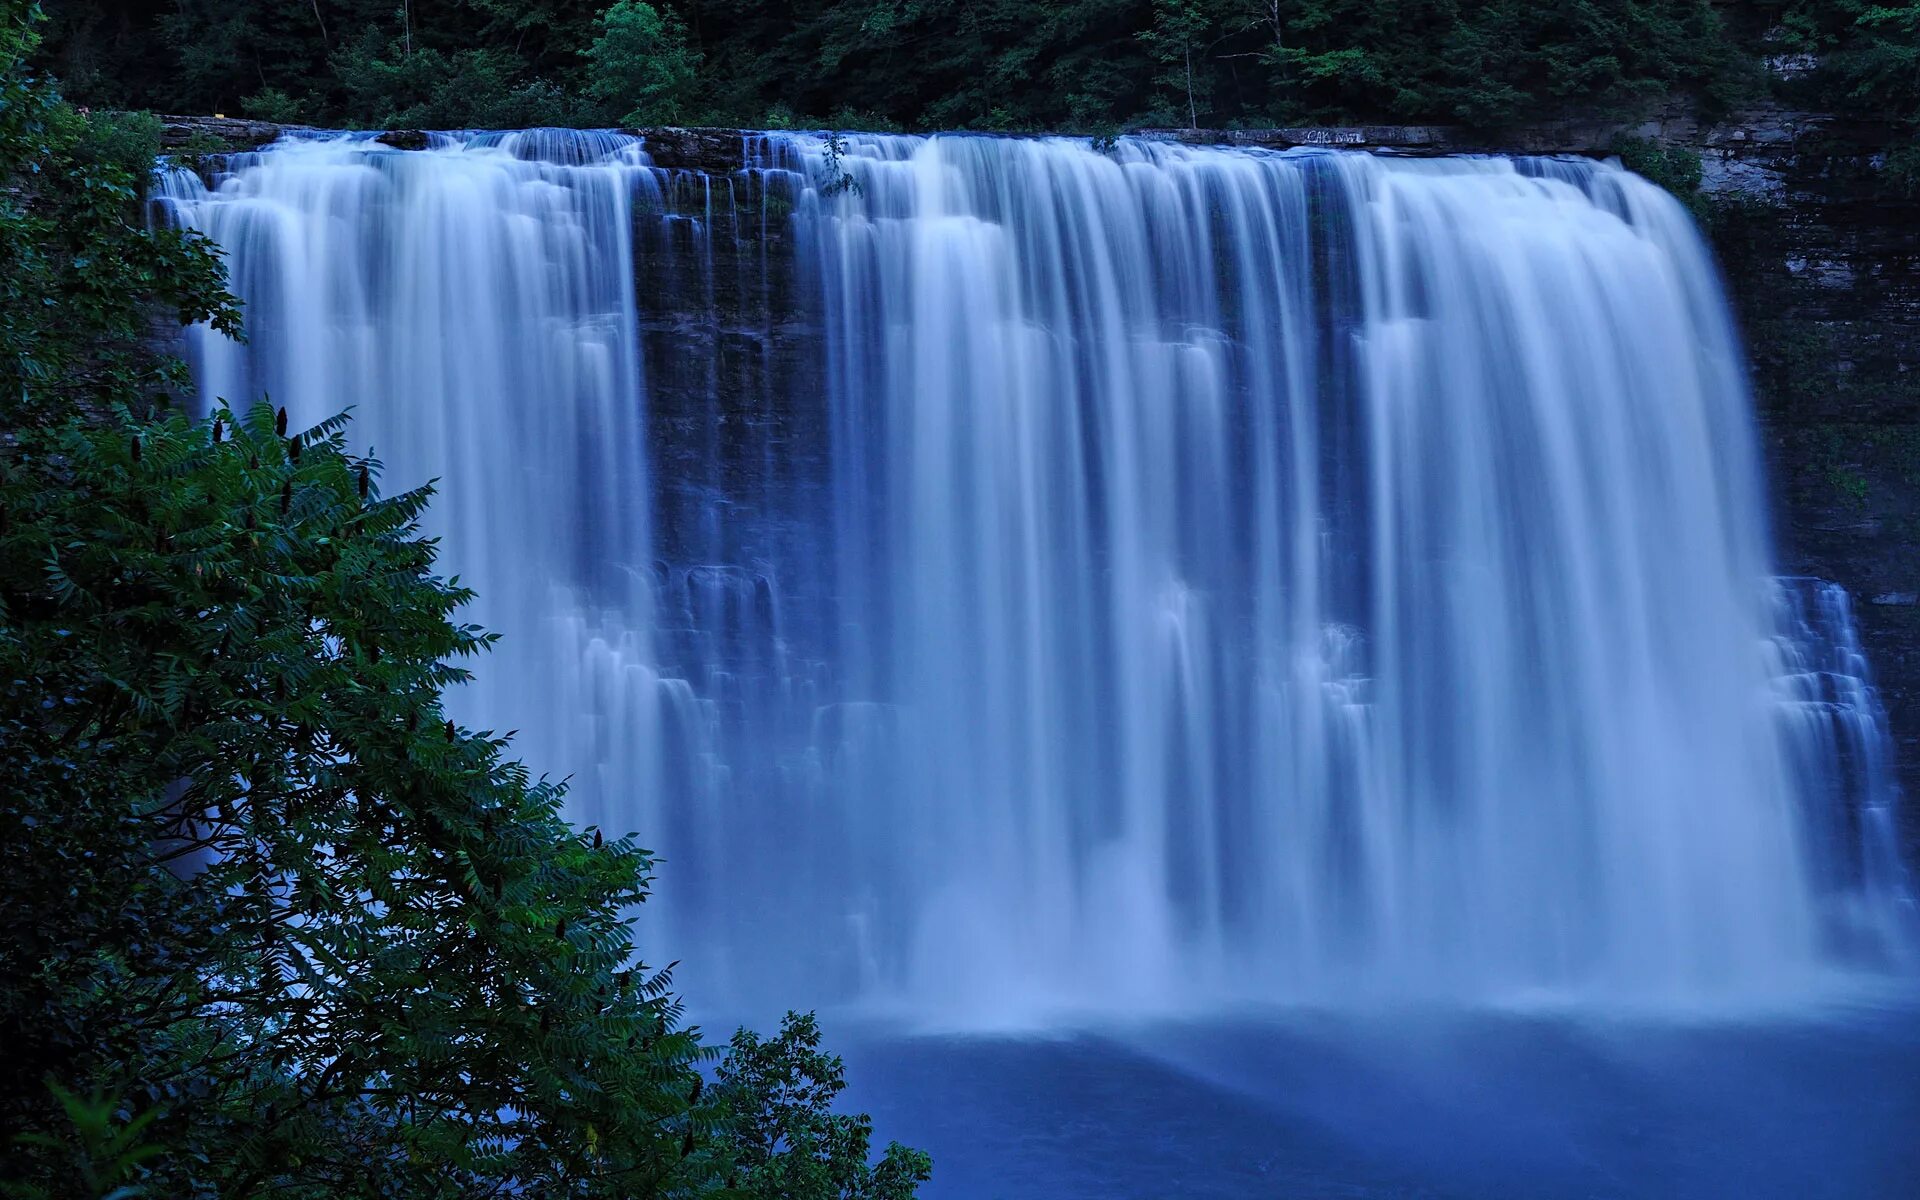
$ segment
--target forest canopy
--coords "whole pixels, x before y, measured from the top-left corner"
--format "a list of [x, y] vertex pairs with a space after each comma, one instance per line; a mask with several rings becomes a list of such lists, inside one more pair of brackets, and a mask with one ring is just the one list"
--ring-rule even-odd
[[356, 127], [475, 127], [634, 124], [1105, 131], [1135, 126], [1250, 127], [1312, 122], [1435, 122], [1487, 126], [1568, 116], [1631, 116], [1674, 103], [1711, 115], [1771, 95], [1808, 106], [1864, 111], [1908, 124], [1920, 111], [1920, 5], [1845, 0], [1132, 0], [406, 0], [50, 0], [46, 63], [77, 103]]

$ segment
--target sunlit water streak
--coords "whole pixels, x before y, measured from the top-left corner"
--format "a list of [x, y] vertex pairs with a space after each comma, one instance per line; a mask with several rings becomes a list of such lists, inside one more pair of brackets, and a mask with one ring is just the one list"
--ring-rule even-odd
[[[1774, 583], [1745, 374], [1711, 261], [1680, 205], [1645, 181], [1596, 163], [1266, 153], [1057, 139], [853, 137], [836, 163], [813, 136], [749, 138], [747, 169], [730, 178], [671, 177], [630, 136], [543, 132], [448, 136], [415, 153], [355, 137], [280, 144], [231, 159], [213, 182], [171, 174], [160, 204], [226, 246], [252, 340], [194, 339], [205, 397], [272, 397], [306, 422], [354, 404], [354, 437], [386, 459], [393, 484], [442, 480], [432, 526], [503, 645], [460, 701], [468, 720], [509, 729], [535, 769], [575, 774], [575, 810], [664, 853], [666, 916], [648, 935], [740, 1002], [858, 996], [960, 1024], [1042, 1019], [1048, 1011], [1200, 1008], [1256, 1000], [1569, 998], [1640, 1008], [1800, 1003], [1841, 972], [1897, 970], [1911, 956], [1911, 896], [1896, 850], [1890, 744], [1842, 591], [1809, 580]], [[671, 347], [643, 364], [636, 308], [668, 278], [712, 286], [714, 238], [755, 238], [770, 220], [797, 237], [826, 415], [762, 446], [770, 474], [710, 500], [701, 529], [657, 526], [666, 428], [649, 429], [648, 376], [688, 366]], [[773, 531], [750, 561], [655, 561], [654, 544], [725, 548], [750, 490]]]

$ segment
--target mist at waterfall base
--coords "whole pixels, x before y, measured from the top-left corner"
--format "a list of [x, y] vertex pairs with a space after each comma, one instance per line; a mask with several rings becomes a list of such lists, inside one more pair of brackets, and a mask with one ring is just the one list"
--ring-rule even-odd
[[825, 1004], [880, 1128], [936, 1154], [935, 1196], [1904, 1195], [1920, 1190], [1913, 891], [1901, 857], [1890, 737], [1840, 588], [1772, 575], [1764, 489], [1740, 353], [1708, 253], [1677, 201], [1616, 167], [1562, 160], [1408, 159], [1046, 139], [754, 136], [733, 174], [662, 171], [629, 134], [451, 134], [407, 152], [355, 135], [299, 138], [165, 178], [156, 207], [221, 243], [249, 321], [245, 346], [200, 333], [191, 348], [205, 400], [271, 397], [305, 424], [348, 406], [392, 487], [440, 480], [430, 528], [502, 643], [455, 702], [466, 722], [506, 730], [534, 769], [572, 775], [575, 817], [650, 843], [665, 859], [640, 935], [714, 1017]]

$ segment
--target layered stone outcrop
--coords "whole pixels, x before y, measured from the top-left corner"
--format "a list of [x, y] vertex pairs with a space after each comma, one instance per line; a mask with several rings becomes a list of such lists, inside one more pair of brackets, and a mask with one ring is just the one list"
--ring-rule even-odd
[[[1833, 579], [1854, 593], [1861, 635], [1890, 712], [1906, 794], [1920, 802], [1920, 500], [1920, 203], [1903, 195], [1885, 170], [1886, 130], [1815, 114], [1768, 112], [1714, 127], [1678, 122], [1651, 129], [1649, 135], [1701, 155], [1704, 213], [1753, 362], [1756, 402], [1774, 483], [1782, 570]], [[1920, 804], [1908, 803], [1910, 839], [1920, 849]]]

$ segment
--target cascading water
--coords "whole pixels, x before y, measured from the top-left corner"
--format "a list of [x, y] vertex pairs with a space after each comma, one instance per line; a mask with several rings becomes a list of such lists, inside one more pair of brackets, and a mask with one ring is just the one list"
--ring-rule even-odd
[[[476, 721], [527, 730], [518, 747], [537, 770], [575, 773], [578, 812], [659, 848], [672, 920], [651, 935], [748, 1001], [863, 994], [978, 1021], [1047, 1006], [1113, 1008], [1363, 996], [1486, 999], [1536, 992], [1664, 1002], [1795, 997], [1841, 963], [1887, 965], [1911, 945], [1884, 729], [1840, 592], [1770, 584], [1761, 486], [1738, 350], [1707, 254], [1677, 202], [1618, 168], [1562, 161], [1426, 160], [967, 137], [749, 138], [746, 170], [715, 181], [654, 170], [632, 137], [550, 134], [452, 136], [414, 153], [355, 137], [284, 143], [230, 161], [211, 189], [176, 173], [163, 204], [226, 245], [253, 336], [244, 348], [203, 336], [196, 351], [207, 396], [271, 395], [308, 421], [347, 406], [400, 485], [443, 477], [435, 528], [504, 646], [463, 701]], [[714, 266], [717, 244], [790, 245], [802, 280], [776, 302]], [[698, 292], [695, 320], [654, 328], [656, 290]], [[661, 410], [641, 381], [665, 378], [700, 402]], [[824, 382], [785, 380], [805, 358]]]
[[631, 228], [634, 197], [655, 181], [636, 137], [535, 132], [442, 140], [432, 152], [398, 153], [364, 137], [289, 142], [227, 160], [217, 193], [185, 170], [164, 174], [157, 203], [171, 219], [199, 227], [226, 250], [231, 289], [245, 302], [246, 344], [200, 331], [191, 350], [203, 399], [284, 404], [299, 428], [351, 407], [355, 441], [386, 461], [398, 488], [437, 484], [427, 525], [448, 549], [441, 565], [479, 592], [471, 617], [492, 630], [513, 630], [485, 663], [484, 682], [462, 693], [457, 710], [479, 728], [524, 730], [519, 745], [537, 769], [582, 775], [584, 792], [647, 793], [659, 779], [659, 682], [649, 668], [650, 591], [642, 371], [636, 340]]

